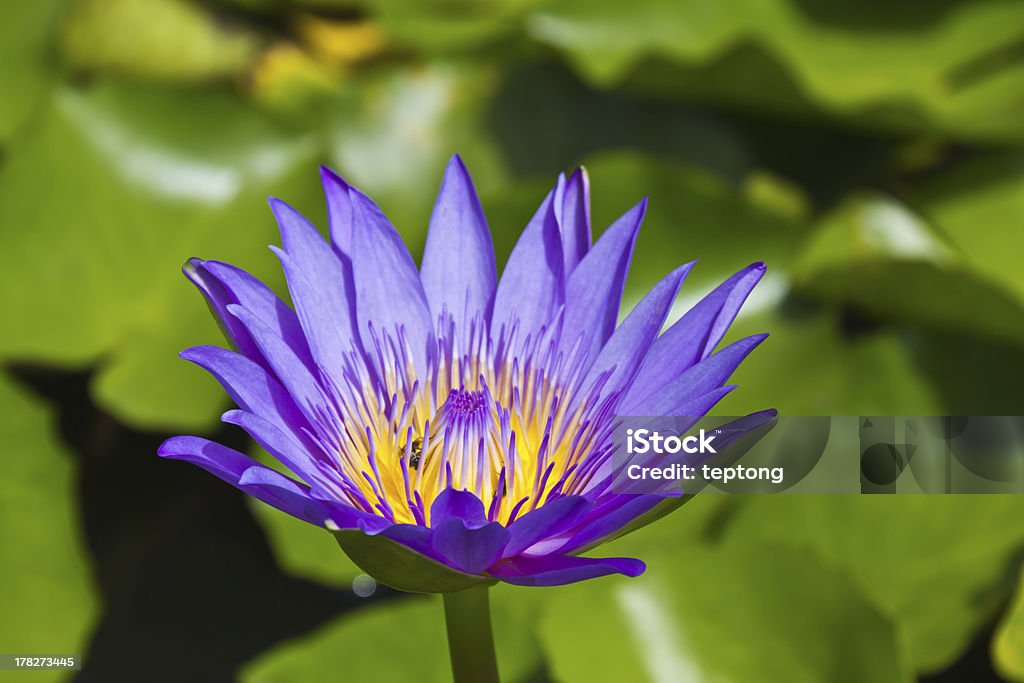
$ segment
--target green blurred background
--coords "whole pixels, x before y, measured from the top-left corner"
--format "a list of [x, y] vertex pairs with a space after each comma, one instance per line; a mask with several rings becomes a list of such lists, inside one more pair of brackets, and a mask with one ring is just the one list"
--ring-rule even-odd
[[[325, 162], [377, 199], [418, 255], [445, 161], [458, 151], [474, 174], [502, 260], [558, 172], [585, 163], [591, 175], [596, 230], [646, 194], [652, 199], [627, 292], [627, 306], [674, 265], [699, 257], [676, 314], [726, 276], [757, 259], [770, 267], [733, 334], [768, 330], [772, 337], [744, 364], [722, 415], [774, 406], [793, 415], [1024, 414], [1024, 3], [1015, 1], [613, 0], [34, 0], [0, 3], [0, 357], [6, 369], [0, 381], [0, 652], [84, 652], [83, 681], [444, 681], [449, 674], [439, 600], [379, 590], [368, 599], [351, 588], [357, 572], [324, 533], [251, 502], [198, 469], [156, 459], [155, 448], [170, 433], [202, 433], [250, 449], [238, 432], [217, 426], [226, 399], [213, 381], [175, 356], [182, 347], [220, 341], [215, 324], [178, 269], [190, 255], [229, 260], [284, 289], [268, 244], [278, 240], [265, 196], [281, 196], [324, 224], [316, 165]], [[663, 521], [604, 550], [643, 557], [650, 568], [641, 580], [605, 579], [553, 590], [496, 588], [493, 599], [501, 664], [507, 681], [709, 681], [1024, 681], [1024, 597], [1019, 586], [1024, 547], [1024, 498], [1017, 496], [703, 496]], [[67, 680], [67, 674], [7, 674], [13, 680]]]

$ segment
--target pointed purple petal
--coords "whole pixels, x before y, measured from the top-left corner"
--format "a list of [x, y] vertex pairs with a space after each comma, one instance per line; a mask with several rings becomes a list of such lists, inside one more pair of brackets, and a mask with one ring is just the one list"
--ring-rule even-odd
[[593, 360], [614, 330], [635, 241], [646, 210], [646, 198], [617, 220], [605, 232], [568, 279], [564, 323], [561, 340], [562, 351], [568, 351], [581, 341], [581, 350]]
[[421, 278], [434, 321], [446, 309], [451, 315], [461, 336], [467, 334], [469, 322], [479, 315], [484, 321], [489, 319], [493, 305], [497, 278], [493, 244], [484, 213], [469, 174], [460, 158], [456, 154], [449, 162], [431, 218], [421, 268]]
[[665, 496], [653, 494], [644, 495], [626, 494], [615, 494], [606, 498], [596, 505], [573, 531], [564, 544], [558, 547], [559, 552], [567, 553], [578, 552], [594, 546], [615, 533], [665, 500]]
[[677, 407], [722, 385], [732, 374], [746, 356], [766, 338], [768, 334], [760, 334], [744, 338], [690, 367], [674, 378], [660, 378], [653, 390], [650, 385], [634, 384], [622, 402], [621, 412], [626, 415], [649, 416], [674, 415]]
[[235, 266], [217, 261], [204, 261], [192, 258], [186, 264], [182, 271], [202, 292], [223, 329], [227, 338], [234, 348], [254, 361], [268, 367], [257, 347], [243, 326], [227, 312], [227, 306], [234, 304], [242, 305], [276, 331], [303, 361], [311, 366], [311, 356], [301, 327], [295, 313], [259, 280]]
[[523, 515], [514, 521], [508, 528], [511, 538], [504, 550], [505, 558], [518, 555], [543, 539], [559, 534], [575, 525], [592, 508], [592, 503], [582, 496], [566, 496], [548, 503]]
[[564, 302], [564, 267], [559, 230], [553, 207], [554, 195], [553, 190], [545, 199], [521, 235], [508, 260], [498, 285], [495, 298], [491, 329], [496, 332], [518, 320], [521, 333], [520, 339], [548, 324], [554, 313]]
[[243, 410], [231, 410], [222, 414], [222, 421], [241, 427], [261, 446], [276, 459], [308, 484], [314, 485], [320, 477], [316, 464], [316, 459], [305, 446], [271, 422], [253, 413]]
[[352, 240], [353, 276], [356, 294], [356, 315], [364, 348], [373, 349], [375, 341], [370, 333], [370, 326], [393, 337], [399, 328], [403, 329], [418, 370], [425, 373], [428, 340], [431, 336], [432, 324], [429, 308], [416, 266], [402, 238], [377, 206], [364, 194], [349, 186], [355, 228]]
[[562, 238], [565, 277], [569, 276], [590, 249], [591, 238], [590, 190], [589, 179], [584, 168], [578, 168], [570, 177], [564, 186], [559, 217], [559, 225]]
[[347, 352], [361, 347], [352, 336], [351, 325], [337, 322], [338, 308], [332, 294], [315, 286], [313, 281], [299, 266], [295, 259], [285, 252], [272, 246], [271, 249], [279, 258], [286, 277], [287, 284], [301, 324], [306, 334], [315, 364], [325, 369], [332, 378], [340, 378], [344, 372], [344, 359]]
[[351, 199], [349, 195], [349, 185], [338, 175], [333, 171], [325, 166], [321, 166], [320, 171], [327, 204], [329, 220], [329, 228], [332, 246], [337, 254], [347, 257], [351, 255], [353, 228], [353, 212]]
[[680, 374], [684, 370], [710, 355], [724, 336], [746, 298], [765, 272], [765, 264], [755, 263], [733, 275], [694, 306], [654, 342], [635, 380], [636, 391], [649, 394]]
[[661, 329], [684, 280], [696, 262], [691, 262], [676, 269], [657, 284], [634, 308], [609, 339], [590, 368], [583, 386], [588, 387], [598, 380], [602, 373], [613, 371], [606, 385], [606, 391], [614, 390], [631, 381]]
[[182, 358], [199, 366], [215, 377], [236, 404], [242, 409], [261, 416], [289, 433], [292, 437], [301, 441], [303, 428], [308, 426], [305, 418], [283, 386], [261, 366], [248, 358], [232, 351], [212, 346], [201, 346], [187, 349], [179, 354]]
[[318, 229], [299, 212], [284, 201], [271, 197], [269, 203], [279, 227], [284, 251], [289, 254], [308, 276], [333, 295], [338, 295], [347, 302], [345, 267], [342, 261], [331, 249]]
[[315, 423], [325, 403], [323, 394], [314, 376], [275, 332], [257, 318], [247, 309], [237, 305], [230, 305], [227, 310], [243, 324], [272, 368], [275, 375], [295, 401], [297, 406], [310, 423]]
[[568, 556], [557, 556], [529, 557], [521, 556], [503, 560], [491, 567], [488, 573], [496, 578], [511, 584], [529, 586], [548, 586], [563, 585], [617, 573], [634, 578], [643, 573], [646, 567], [642, 561], [630, 558], [591, 558]]
[[333, 519], [339, 515], [321, 501], [311, 498], [307, 488], [260, 464], [251, 458], [225, 446], [198, 437], [178, 436], [166, 440], [157, 451], [160, 456], [190, 462], [199, 466], [225, 481], [266, 503], [291, 515], [315, 525], [323, 527], [327, 519]]

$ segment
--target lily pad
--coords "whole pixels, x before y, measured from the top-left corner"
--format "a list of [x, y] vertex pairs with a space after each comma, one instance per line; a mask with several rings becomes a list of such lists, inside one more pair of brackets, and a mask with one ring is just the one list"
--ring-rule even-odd
[[1016, 681], [1024, 681], [1024, 578], [1023, 576], [1014, 601], [1001, 623], [998, 631], [993, 642], [993, 657], [1002, 675], [1009, 680]]
[[1005, 597], [1006, 573], [1024, 538], [1024, 500], [1014, 495], [945, 496], [910, 495], [892, 496], [819, 496], [795, 495], [746, 499], [726, 534], [730, 541], [739, 545], [769, 540], [782, 545], [807, 549], [824, 563], [852, 579], [868, 600], [897, 625], [917, 671], [925, 673], [941, 670], [962, 654], [978, 628], [991, 618]]
[[275, 283], [280, 279], [274, 257], [264, 246], [277, 241], [275, 225], [264, 198], [274, 192], [315, 215], [323, 213], [315, 162], [316, 140], [308, 134], [282, 129], [232, 96], [156, 87], [126, 86], [102, 83], [86, 90], [64, 87], [55, 91], [30, 132], [12, 145], [0, 173], [0, 245], [8, 264], [0, 273], [0, 290], [7, 317], [0, 356], [73, 367], [103, 361], [92, 388], [101, 405], [133, 425], [183, 428], [208, 425], [224, 403], [223, 392], [214, 381], [176, 357], [180, 349], [202, 343], [224, 343], [203, 302], [180, 273], [181, 264], [192, 255], [232, 261]]
[[644, 556], [649, 571], [636, 580], [597, 580], [557, 589], [546, 599], [540, 633], [554, 678], [565, 683], [605, 680], [653, 681], [698, 680], [752, 683], [776, 681], [913, 681], [899, 648], [897, 632], [890, 621], [863, 598], [856, 585], [807, 554], [755, 543], [714, 549], [683, 542], [650, 549]]
[[604, 86], [629, 82], [662, 95], [691, 99], [702, 99], [799, 115], [833, 116], [860, 125], [889, 129], [943, 129], [972, 139], [1021, 139], [1024, 135], [1017, 112], [1022, 97], [1020, 60], [1014, 58], [1024, 6], [1001, 3], [858, 3], [845, 0], [817, 3], [788, 0], [730, 0], [709, 5], [699, 0], [640, 0], [629, 5], [608, 0], [571, 0], [543, 6], [529, 16], [526, 25], [531, 36], [562, 51], [585, 78]]
[[[0, 377], [0, 437], [5, 445], [4, 475], [0, 485], [0, 535], [9, 546], [0, 565], [0, 594], [4, 615], [0, 622], [0, 640], [10, 653], [63, 654], [81, 654], [85, 650], [98, 606], [93, 590], [90, 566], [79, 533], [75, 466], [70, 454], [64, 452], [54, 435], [55, 425], [46, 408], [19, 390], [5, 377]], [[67, 672], [39, 670], [33, 678], [49, 681], [65, 680]]]
[[[420, 681], [427, 683], [449, 683], [451, 678], [441, 598], [412, 597], [340, 618], [312, 635], [283, 644], [265, 653], [242, 671], [240, 678], [244, 683], [302, 683], [336, 678], [343, 674], [345, 680]], [[503, 680], [513, 683], [524, 682], [541, 666], [539, 648], [532, 624], [538, 601], [522, 598], [530, 589], [500, 587], [491, 590], [491, 607], [499, 667]]]
[[0, 5], [0, 62], [5, 66], [0, 72], [0, 101], [4, 102], [0, 110], [0, 142], [7, 142], [19, 126], [26, 120], [57, 77], [57, 64], [50, 50], [52, 38], [62, 9], [67, 0], [38, 0], [31, 2], [7, 2]]

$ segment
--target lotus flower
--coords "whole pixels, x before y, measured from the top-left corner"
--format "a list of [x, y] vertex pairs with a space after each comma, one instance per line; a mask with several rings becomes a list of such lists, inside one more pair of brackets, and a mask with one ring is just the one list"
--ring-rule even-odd
[[192, 462], [267, 504], [334, 533], [352, 559], [381, 582], [409, 591], [450, 592], [497, 581], [534, 586], [563, 584], [615, 573], [636, 577], [645, 570], [639, 559], [586, 557], [580, 554], [672, 505], [680, 492], [637, 495], [614, 490], [613, 431], [618, 416], [703, 415], [733, 387], [724, 383], [763, 335], [744, 339], [713, 353], [765, 267], [757, 262], [731, 277], [660, 334], [691, 262], [666, 275], [618, 325], [620, 302], [647, 200], [627, 211], [592, 244], [587, 174], [582, 170], [560, 178], [522, 233], [499, 279], [488, 223], [465, 165], [455, 156], [448, 165], [433, 212], [420, 269], [395, 229], [373, 201], [326, 168], [321, 172], [329, 210], [330, 242], [295, 209], [274, 198], [270, 202], [281, 231], [283, 249], [273, 248], [285, 271], [292, 308], [251, 275], [225, 262], [191, 259], [184, 268], [221, 324], [233, 350], [202, 345], [181, 354], [213, 375], [237, 404], [222, 419], [240, 427], [290, 471], [292, 477], [225, 446], [194, 436], [173, 437], [160, 446], [159, 455]]

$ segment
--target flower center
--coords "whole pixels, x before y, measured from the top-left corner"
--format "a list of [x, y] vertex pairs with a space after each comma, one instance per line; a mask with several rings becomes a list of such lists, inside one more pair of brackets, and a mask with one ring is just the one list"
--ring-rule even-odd
[[461, 388], [452, 390], [439, 412], [436, 424], [438, 428], [446, 428], [450, 425], [452, 429], [466, 432], [483, 430], [492, 423], [492, 401], [486, 389], [474, 391]]

